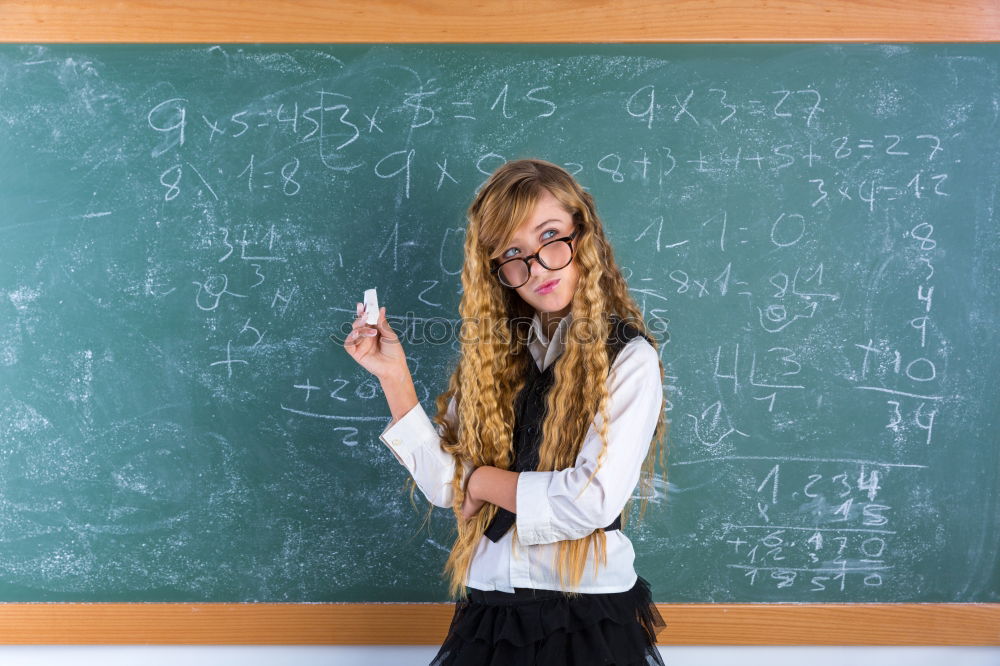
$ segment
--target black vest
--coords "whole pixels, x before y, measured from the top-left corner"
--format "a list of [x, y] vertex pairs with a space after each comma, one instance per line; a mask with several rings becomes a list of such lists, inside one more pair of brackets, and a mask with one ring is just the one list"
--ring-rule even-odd
[[[541, 444], [543, 420], [547, 394], [554, 383], [554, 368], [560, 359], [556, 359], [543, 372], [539, 370], [533, 358], [529, 358], [526, 382], [515, 402], [515, 424], [513, 433], [514, 455], [513, 472], [536, 471], [539, 461], [539, 449]], [[613, 366], [618, 354], [631, 339], [642, 334], [639, 330], [616, 315], [610, 315], [612, 325], [607, 341], [609, 357], [609, 368]], [[485, 535], [493, 542], [498, 542], [516, 522], [516, 514], [499, 507], [498, 512], [485, 531]], [[605, 527], [605, 532], [621, 528], [621, 513], [609, 526]]]

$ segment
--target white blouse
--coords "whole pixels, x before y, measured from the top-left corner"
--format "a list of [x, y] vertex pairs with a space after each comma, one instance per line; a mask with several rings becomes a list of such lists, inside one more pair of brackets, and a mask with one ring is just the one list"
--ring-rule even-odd
[[[554, 559], [560, 540], [581, 538], [610, 524], [622, 510], [638, 483], [640, 473], [663, 403], [657, 352], [647, 340], [638, 335], [622, 348], [607, 379], [609, 426], [607, 454], [599, 470], [582, 494], [577, 498], [595, 467], [602, 447], [599, 431], [602, 415], [597, 412], [573, 467], [555, 471], [528, 471], [519, 474], [516, 492], [517, 507], [516, 520], [520, 549], [513, 546], [511, 529], [496, 543], [484, 536], [479, 541], [468, 571], [466, 587], [513, 592], [514, 587], [561, 590]], [[411, 475], [427, 499], [438, 507], [451, 508], [454, 458], [440, 448], [440, 432], [419, 403], [384, 430], [380, 437]], [[580, 584], [572, 590], [583, 593], [608, 593], [629, 591], [637, 580], [632, 543], [621, 530], [607, 531], [607, 562], [594, 575], [594, 553], [591, 548]], [[572, 312], [561, 320], [551, 340], [546, 338], [537, 313], [533, 319], [528, 349], [542, 372], [561, 354]], [[452, 397], [446, 417], [450, 424], [455, 422], [455, 401]], [[466, 462], [463, 484], [474, 467]]]

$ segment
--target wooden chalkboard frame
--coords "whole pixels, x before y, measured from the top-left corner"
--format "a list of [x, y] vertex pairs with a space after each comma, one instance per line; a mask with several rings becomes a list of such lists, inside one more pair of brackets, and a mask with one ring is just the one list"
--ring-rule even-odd
[[[581, 4], [572, 0], [534, 0], [529, 18], [502, 2], [463, 5], [444, 0], [404, 3], [388, 0], [366, 0], [364, 5], [333, 0], [321, 3], [278, 0], [251, 4], [234, 0], [177, 0], [162, 4], [127, 0], [0, 0], [0, 42], [11, 43], [501, 43], [609, 42], [626, 43], [689, 42], [997, 42], [1000, 38], [1000, 4], [993, 0], [909, 0], [905, 5], [851, 0], [718, 0], [714, 2], [643, 0], [622, 3], [609, 0]], [[429, 645], [443, 641], [454, 607], [444, 603], [232, 604], [224, 603], [0, 603], [0, 644], [331, 644]], [[1000, 645], [1000, 604], [836, 604], [705, 604], [657, 604], [669, 625], [659, 638], [662, 645]]]

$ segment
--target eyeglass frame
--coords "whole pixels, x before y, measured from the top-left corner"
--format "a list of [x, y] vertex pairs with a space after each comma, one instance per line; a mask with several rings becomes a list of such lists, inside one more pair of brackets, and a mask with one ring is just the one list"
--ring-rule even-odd
[[[579, 233], [580, 229], [576, 228], [571, 234], [558, 238], [549, 240], [541, 245], [535, 253], [522, 257], [514, 257], [499, 264], [490, 270], [491, 274], [496, 275], [501, 284], [507, 288], [516, 289], [521, 287], [529, 281], [531, 276], [531, 271], [530, 260], [534, 259], [541, 265], [548, 270], [561, 270], [571, 263], [575, 255], [573, 242]], [[570, 249], [571, 253], [569, 261], [562, 267], [558, 269], [551, 269], [542, 262], [539, 256], [540, 253], [546, 246], [557, 242], [566, 242]], [[502, 278], [499, 277], [499, 272], [503, 266], [514, 261], [522, 261], [526, 263], [528, 274], [528, 278], [521, 284], [516, 287], [512, 287], [504, 283]]]

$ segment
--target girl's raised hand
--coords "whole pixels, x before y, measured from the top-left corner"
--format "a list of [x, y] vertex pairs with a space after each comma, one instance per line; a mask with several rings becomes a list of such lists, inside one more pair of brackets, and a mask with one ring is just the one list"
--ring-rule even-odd
[[345, 340], [344, 347], [348, 354], [364, 368], [379, 378], [388, 377], [407, 369], [405, 354], [399, 339], [387, 322], [384, 306], [379, 309], [379, 317], [375, 326], [366, 325], [362, 302], [356, 304], [357, 317], [352, 324], [352, 331]]

